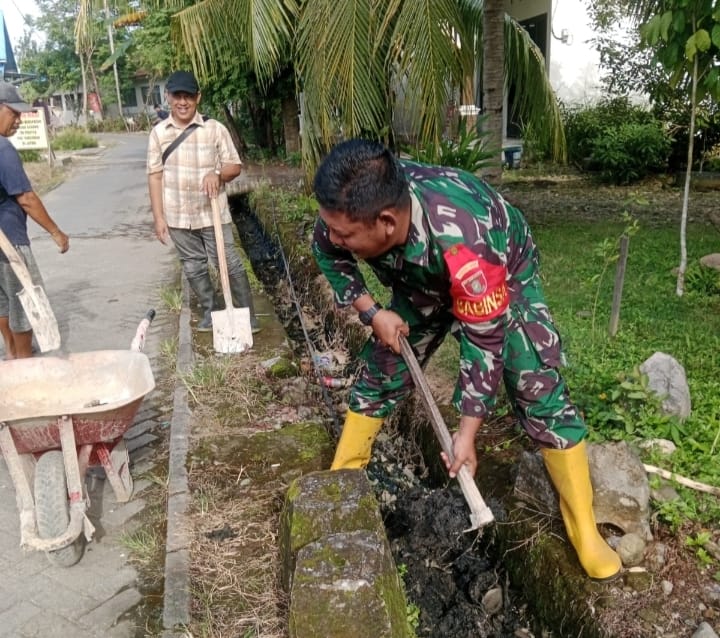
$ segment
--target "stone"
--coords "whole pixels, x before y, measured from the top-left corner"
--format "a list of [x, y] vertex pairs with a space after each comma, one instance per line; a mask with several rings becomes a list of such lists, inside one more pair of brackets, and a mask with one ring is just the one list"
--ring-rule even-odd
[[375, 638], [411, 638], [407, 618], [407, 604], [402, 586], [384, 533], [360, 529], [355, 531], [330, 535], [302, 547], [298, 553], [290, 600], [289, 619], [289, 638], [346, 638], [350, 636], [371, 636]]
[[498, 614], [503, 609], [503, 591], [501, 587], [496, 587], [489, 590], [482, 598], [482, 605], [486, 613], [490, 616]]
[[539, 451], [534, 453], [523, 451], [520, 456], [518, 463], [518, 471], [513, 490], [514, 495], [521, 500], [530, 502], [544, 512], [554, 517], [560, 516], [559, 503], [557, 493], [550, 479]]
[[[649, 522], [650, 511], [649, 502], [649, 486], [646, 473], [641, 461], [625, 442], [588, 445], [589, 469], [594, 492], [593, 507], [597, 523], [609, 523], [626, 533], [634, 532], [647, 541], [653, 540]], [[524, 501], [532, 502], [533, 506], [553, 517], [560, 516], [558, 496], [546, 470], [540, 453], [522, 452], [518, 465], [518, 472], [514, 486], [514, 495]]]
[[670, 502], [678, 500], [680, 497], [676, 489], [668, 483], [664, 483], [658, 488], [653, 488], [651, 491], [651, 498], [659, 503]]
[[710, 625], [706, 622], [702, 622], [698, 627], [694, 634], [693, 632], [692, 638], [718, 638], [717, 634]]
[[646, 541], [653, 539], [649, 524], [650, 516], [650, 491], [646, 472], [640, 459], [625, 441], [611, 443], [594, 444], [588, 445], [588, 452], [591, 478], [594, 491], [593, 509], [598, 523], [606, 523], [616, 526], [626, 533], [635, 533]]
[[639, 441], [638, 445], [641, 449], [657, 451], [664, 455], [668, 456], [674, 453], [677, 448], [674, 442], [666, 439], [656, 438]]
[[361, 530], [384, 534], [384, 527], [376, 499], [364, 470], [340, 470], [309, 473], [293, 481], [288, 489], [280, 521], [280, 545], [283, 570], [282, 579], [285, 590], [290, 591], [297, 554], [303, 547], [330, 535]]
[[660, 573], [666, 563], [667, 547], [664, 543], [656, 542], [658, 543], [651, 543], [647, 548], [645, 554], [645, 560], [649, 569], [656, 573]]
[[630, 533], [623, 536], [620, 540], [617, 546], [617, 552], [621, 559], [623, 564], [627, 567], [637, 566], [642, 562], [646, 546], [644, 539], [635, 533]]
[[699, 262], [702, 266], [720, 271], [720, 253], [711, 253], [700, 258]]
[[691, 414], [691, 398], [684, 368], [670, 355], [660, 352], [656, 352], [640, 365], [640, 371], [648, 377], [648, 387], [661, 399], [663, 412], [672, 416], [676, 416], [682, 420], [686, 419]]

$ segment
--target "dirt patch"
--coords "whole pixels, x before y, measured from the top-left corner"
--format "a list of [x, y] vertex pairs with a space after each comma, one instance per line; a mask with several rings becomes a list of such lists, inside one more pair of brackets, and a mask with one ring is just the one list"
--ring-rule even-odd
[[[532, 227], [561, 220], [576, 219], [591, 221], [620, 221], [623, 211], [627, 210], [645, 226], [679, 224], [682, 208], [683, 189], [665, 179], [653, 178], [631, 187], [621, 187], [598, 184], [579, 174], [555, 178], [528, 178], [506, 181], [498, 189], [509, 202], [518, 207], [525, 213]], [[718, 214], [719, 190], [691, 191], [688, 208], [688, 221], [707, 223], [715, 226], [720, 232], [720, 218]], [[639, 204], [638, 200], [645, 200], [646, 204]]]
[[396, 563], [403, 574], [408, 597], [420, 609], [417, 635], [438, 638], [450, 636], [461, 638], [523, 635], [515, 632], [528, 629], [523, 610], [518, 608], [519, 598], [509, 586], [507, 573], [499, 568], [492, 544], [493, 528], [482, 531], [466, 531], [469, 525], [467, 506], [461, 494], [451, 489], [428, 490], [421, 488], [413, 488], [400, 494], [392, 510], [386, 517], [386, 527]]
[[47, 162], [25, 162], [24, 168], [32, 185], [34, 190], [40, 195], [47, 193], [65, 180], [69, 173], [69, 168], [58, 163], [51, 167]]

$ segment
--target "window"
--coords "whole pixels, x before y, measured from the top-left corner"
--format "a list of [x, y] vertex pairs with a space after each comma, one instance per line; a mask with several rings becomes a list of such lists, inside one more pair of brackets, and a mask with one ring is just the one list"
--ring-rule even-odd
[[155, 85], [152, 90], [152, 95], [148, 100], [148, 95], [150, 91], [149, 87], [147, 86], [142, 87], [142, 95], [143, 103], [151, 105], [156, 104], [162, 104], [162, 101], [160, 91], [160, 87], [157, 85]]
[[130, 89], [126, 89], [122, 91], [121, 95], [124, 107], [137, 107], [137, 93], [134, 87]]

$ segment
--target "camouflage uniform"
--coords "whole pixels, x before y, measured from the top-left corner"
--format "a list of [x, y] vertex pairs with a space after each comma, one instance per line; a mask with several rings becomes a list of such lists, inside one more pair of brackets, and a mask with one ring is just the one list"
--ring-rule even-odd
[[[561, 344], [544, 299], [538, 269], [538, 253], [524, 216], [479, 178], [461, 170], [400, 161], [409, 183], [412, 203], [411, 222], [407, 243], [367, 262], [382, 283], [393, 290], [389, 308], [399, 314], [410, 326], [409, 341], [423, 366], [449, 331], [460, 343], [460, 369], [453, 402], [462, 415], [484, 418], [495, 405], [498, 385], [502, 376], [509, 396], [527, 433], [543, 447], [562, 448], [574, 445], [586, 436], [586, 427], [576, 407], [570, 402], [566, 386], [557, 369], [562, 363]], [[374, 417], [384, 417], [414, 388], [411, 377], [403, 358], [384, 346], [373, 335], [360, 353], [366, 364], [352, 389], [349, 410]], [[339, 306], [346, 306], [368, 291], [355, 259], [348, 251], [330, 242], [326, 225], [319, 219], [315, 227], [313, 250], [318, 263], [331, 285]]]

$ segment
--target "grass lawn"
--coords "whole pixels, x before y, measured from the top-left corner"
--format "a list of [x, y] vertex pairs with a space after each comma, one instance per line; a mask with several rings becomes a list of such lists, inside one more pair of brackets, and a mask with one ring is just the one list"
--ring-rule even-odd
[[[720, 251], [720, 237], [713, 228], [703, 224], [689, 224], [687, 237], [689, 272], [688, 291], [681, 297], [677, 296], [674, 270], [679, 262], [679, 225], [652, 225], [641, 228], [631, 239], [624, 284], [619, 330], [614, 339], [607, 336], [616, 265], [611, 263], [601, 278], [607, 253], [599, 248], [605, 240], [618, 240], [624, 225], [597, 221], [572, 221], [538, 227], [534, 232], [542, 257], [542, 271], [549, 305], [563, 337], [569, 364], [564, 373], [572, 389], [574, 398], [584, 409], [595, 438], [660, 437], [674, 439], [679, 451], [662, 463], [677, 472], [703, 482], [720, 485], [720, 467], [716, 462], [720, 444], [720, 295], [698, 290], [694, 283], [699, 272], [697, 261], [702, 255]], [[651, 404], [635, 368], [657, 350], [672, 355], [685, 368], [692, 398], [692, 414], [684, 424], [660, 416]]]

